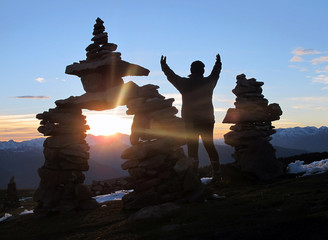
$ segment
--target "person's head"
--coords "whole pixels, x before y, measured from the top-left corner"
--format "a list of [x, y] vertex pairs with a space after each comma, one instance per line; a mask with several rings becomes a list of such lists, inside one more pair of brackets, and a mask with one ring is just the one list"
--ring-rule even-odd
[[204, 69], [205, 67], [204, 63], [198, 60], [196, 61], [194, 61], [191, 65], [190, 70], [192, 75], [203, 75], [205, 71]]

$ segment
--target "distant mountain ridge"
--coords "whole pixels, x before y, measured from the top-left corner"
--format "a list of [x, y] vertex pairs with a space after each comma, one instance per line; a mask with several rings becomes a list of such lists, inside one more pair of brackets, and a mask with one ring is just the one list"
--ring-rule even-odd
[[319, 152], [328, 151], [328, 127], [323, 126], [319, 128], [313, 127], [305, 127], [283, 128], [277, 129], [277, 131], [272, 137], [271, 143], [275, 146], [285, 147], [288, 148], [299, 149], [311, 152]]
[[[18, 188], [36, 188], [40, 180], [36, 170], [44, 164], [43, 147], [44, 138], [38, 138], [27, 141], [19, 142], [11, 141], [0, 141], [0, 188], [6, 188], [11, 176], [15, 176], [16, 182]], [[118, 134], [113, 136], [98, 136], [88, 135], [86, 139], [90, 147], [90, 158], [89, 162], [90, 168], [86, 173], [86, 183], [89, 184], [94, 180], [100, 180], [114, 178], [128, 175], [127, 171], [120, 169], [123, 162], [121, 158], [121, 153], [130, 145], [129, 140], [129, 135], [122, 134]], [[298, 128], [278, 129], [271, 142], [275, 147], [277, 151], [276, 153], [277, 157], [287, 157], [308, 152], [317, 152], [328, 151], [327, 145], [328, 143], [328, 127], [315, 128], [310, 126], [305, 128]], [[226, 163], [234, 161], [231, 155], [235, 150], [231, 147], [224, 144], [222, 139], [216, 139], [215, 144], [219, 154], [221, 163]], [[202, 144], [200, 144], [199, 152], [200, 162], [200, 166], [208, 165], [209, 162], [207, 154]]]
[[43, 143], [45, 139], [46, 138], [35, 138], [37, 139], [33, 139], [25, 141], [20, 142], [16, 142], [12, 140], [6, 141], [0, 141], [0, 150], [15, 150], [20, 151], [18, 150], [23, 150], [23, 151], [28, 149], [43, 148]]

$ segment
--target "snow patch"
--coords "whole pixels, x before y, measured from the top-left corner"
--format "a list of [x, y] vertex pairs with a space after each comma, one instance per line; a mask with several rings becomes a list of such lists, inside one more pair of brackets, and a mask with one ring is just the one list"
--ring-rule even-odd
[[25, 209], [24, 211], [19, 214], [19, 215], [23, 215], [30, 214], [34, 213], [34, 210], [27, 210]]
[[11, 214], [7, 213], [6, 212], [4, 216], [0, 218], [0, 222], [1, 222], [12, 216]]
[[219, 195], [218, 194], [214, 194], [211, 196], [215, 199], [224, 199], [227, 197]]
[[207, 184], [211, 182], [212, 181], [212, 177], [203, 177], [202, 179], [201, 177], [201, 181], [203, 184]]
[[123, 196], [133, 191], [134, 190], [120, 190], [110, 194], [100, 195], [93, 197], [98, 203], [102, 203], [107, 201], [120, 200], [121, 200]]
[[305, 176], [315, 174], [320, 174], [325, 172], [328, 171], [328, 159], [324, 159], [326, 160], [316, 161], [309, 164], [304, 164], [304, 161], [300, 161], [298, 160], [293, 163], [290, 163], [288, 166], [288, 173], [294, 174], [305, 173], [301, 176]]
[[19, 201], [23, 201], [32, 200], [34, 198], [30, 197], [23, 197], [25, 198], [20, 198]]

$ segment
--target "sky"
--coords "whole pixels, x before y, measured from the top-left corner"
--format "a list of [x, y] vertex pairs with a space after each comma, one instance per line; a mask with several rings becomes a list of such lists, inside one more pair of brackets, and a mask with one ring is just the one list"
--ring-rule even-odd
[[[152, 0], [97, 0], [93, 1], [79, 0], [34, 1], [0, 0], [1, 55], [0, 60], [0, 141], [14, 140], [20, 141], [43, 136], [36, 130], [40, 122], [34, 118], [36, 114], [55, 107], [56, 100], [85, 93], [78, 77], [64, 74], [66, 66], [85, 59], [85, 49], [91, 42], [93, 27], [98, 16], [102, 19], [109, 35], [109, 41], [116, 44], [123, 60], [140, 65], [150, 70], [149, 77], [125, 77], [125, 81], [133, 81], [139, 85], [154, 84], [159, 86], [159, 92], [167, 97], [175, 97], [174, 105], [180, 110], [181, 98], [178, 92], [167, 80], [161, 70], [159, 62], [161, 55], [167, 56], [167, 64], [180, 76], [188, 76], [191, 62], [197, 60], [205, 62], [205, 75], [209, 74], [214, 64], [216, 54], [220, 53], [223, 65], [221, 75], [214, 93], [213, 101], [216, 119], [215, 136], [219, 139], [232, 125], [221, 123], [228, 108], [234, 108], [235, 95], [231, 91], [235, 87], [237, 74], [245, 73], [248, 79], [252, 77], [264, 82], [263, 93], [270, 103], [278, 103], [284, 112], [280, 120], [272, 123], [278, 128], [313, 126], [318, 127], [327, 125], [328, 113], [328, 1], [324, 0], [230, 0], [168, 0], [164, 1]], [[132, 122], [131, 117], [125, 114], [125, 106], [104, 112], [84, 112], [90, 119], [101, 113], [103, 120], [109, 118], [103, 125], [118, 125], [110, 122], [113, 117]], [[124, 123], [123, 132], [128, 127]]]

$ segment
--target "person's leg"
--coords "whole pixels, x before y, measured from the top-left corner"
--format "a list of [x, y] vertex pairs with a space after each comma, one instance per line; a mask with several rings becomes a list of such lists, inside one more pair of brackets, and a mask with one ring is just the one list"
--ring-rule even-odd
[[213, 135], [214, 123], [206, 123], [201, 126], [201, 131], [200, 135], [201, 135], [204, 146], [208, 154], [214, 175], [220, 171], [220, 165], [219, 156], [214, 144]]
[[194, 170], [196, 171], [198, 170], [199, 160], [198, 154], [199, 140], [199, 135], [195, 130], [193, 122], [187, 121], [185, 121], [186, 138], [188, 153], [188, 157], [193, 158], [194, 160]]

